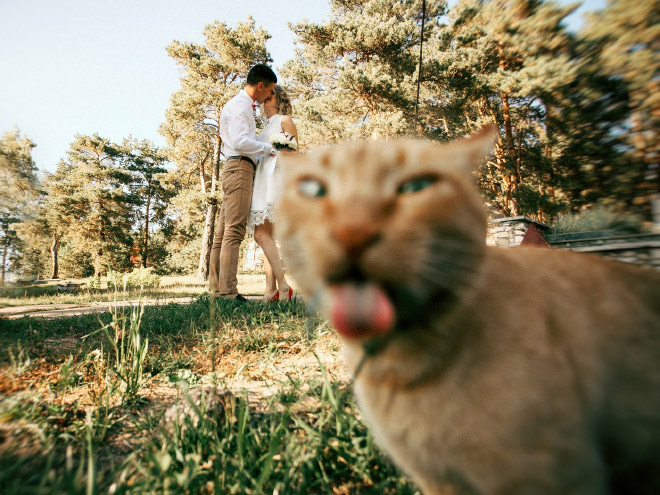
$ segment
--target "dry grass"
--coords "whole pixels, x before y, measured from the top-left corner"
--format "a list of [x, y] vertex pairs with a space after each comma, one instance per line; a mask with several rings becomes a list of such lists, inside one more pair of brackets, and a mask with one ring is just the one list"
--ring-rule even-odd
[[[56, 280], [41, 281], [21, 287], [12, 287], [0, 288], [0, 307], [35, 306], [43, 305], [52, 306], [58, 306], [71, 304], [82, 305], [94, 302], [105, 302], [124, 299], [134, 299], [138, 297], [153, 299], [196, 297], [203, 295], [208, 291], [208, 283], [197, 280], [196, 276], [163, 276], [161, 280], [161, 286], [157, 289], [136, 290], [127, 292], [108, 290], [106, 279], [101, 279], [101, 290], [94, 290], [83, 289], [73, 292], [58, 292], [57, 284], [66, 281]], [[265, 274], [238, 274], [238, 289], [242, 294], [250, 296], [258, 296], [263, 295], [265, 286]], [[86, 279], [71, 279], [72, 283], [86, 284]]]

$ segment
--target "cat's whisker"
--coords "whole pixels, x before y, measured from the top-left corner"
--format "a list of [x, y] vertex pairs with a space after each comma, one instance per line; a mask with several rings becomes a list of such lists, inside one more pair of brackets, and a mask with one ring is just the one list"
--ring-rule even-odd
[[474, 256], [465, 256], [459, 257], [451, 255], [448, 255], [441, 258], [436, 257], [426, 262], [426, 267], [437, 268], [435, 267], [453, 268], [457, 268], [464, 272], [477, 272], [480, 268], [478, 265], [478, 258]]
[[460, 254], [473, 255], [471, 256], [480, 255], [483, 253], [483, 246], [475, 246], [469, 243], [462, 241], [458, 241], [452, 242], [448, 240], [440, 239], [431, 239], [428, 248], [431, 252], [447, 252]]
[[463, 265], [468, 269], [477, 269], [475, 262], [481, 256], [483, 249], [470, 246], [463, 242], [452, 242], [440, 240], [431, 240], [428, 242], [414, 244], [407, 249], [413, 256], [417, 256], [421, 259], [427, 260], [427, 264], [436, 263], [440, 263], [444, 265]]
[[474, 275], [478, 273], [478, 269], [471, 260], [464, 260], [459, 262], [451, 259], [447, 259], [440, 262], [436, 260], [429, 262], [420, 270], [415, 275], [422, 280], [429, 282], [431, 285], [440, 287], [449, 290], [453, 290], [459, 287], [472, 285], [474, 279]]
[[[422, 273], [418, 275], [421, 281], [427, 282], [429, 286], [451, 291], [453, 292], [456, 288], [458, 284], [447, 274], [436, 272], [432, 274]], [[420, 287], [420, 292], [427, 292], [429, 288], [421, 289]]]

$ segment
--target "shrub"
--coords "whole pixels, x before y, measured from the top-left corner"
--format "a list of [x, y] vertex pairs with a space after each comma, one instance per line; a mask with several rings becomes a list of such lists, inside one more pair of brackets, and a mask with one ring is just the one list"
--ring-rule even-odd
[[163, 270], [172, 274], [186, 274], [196, 272], [199, 264], [200, 251], [202, 242], [192, 241], [173, 251], [167, 258]]
[[147, 268], [137, 268], [129, 273], [122, 273], [117, 271], [109, 270], [107, 275], [108, 279], [108, 289], [119, 291], [124, 290], [147, 289], [155, 289], [160, 287], [161, 283], [161, 277], [155, 273], [152, 266]]
[[552, 234], [558, 234], [582, 232], [602, 230], [610, 230], [633, 233], [639, 233], [643, 231], [643, 222], [641, 218], [631, 214], [622, 214], [618, 213], [612, 208], [604, 206], [595, 206], [577, 214], [559, 214], [552, 230]]
[[120, 272], [112, 270], [108, 270], [107, 279], [108, 289], [118, 291], [124, 289], [124, 275]]
[[161, 283], [161, 277], [154, 273], [153, 267], [149, 267], [147, 268], [139, 268], [135, 269], [128, 274], [124, 276], [125, 285], [129, 289], [155, 289], [160, 287]]
[[100, 277], [92, 276], [85, 280], [86, 286], [89, 289], [93, 290], [97, 290], [101, 289], [101, 281]]

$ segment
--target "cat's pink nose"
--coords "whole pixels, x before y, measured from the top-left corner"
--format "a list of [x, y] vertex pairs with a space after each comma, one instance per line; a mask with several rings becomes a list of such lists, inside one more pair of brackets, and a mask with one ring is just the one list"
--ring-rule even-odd
[[353, 224], [344, 224], [333, 229], [333, 233], [334, 237], [345, 250], [349, 256], [355, 257], [359, 257], [364, 251], [367, 248], [377, 241], [380, 236], [378, 229], [373, 226], [362, 223], [357, 223]]

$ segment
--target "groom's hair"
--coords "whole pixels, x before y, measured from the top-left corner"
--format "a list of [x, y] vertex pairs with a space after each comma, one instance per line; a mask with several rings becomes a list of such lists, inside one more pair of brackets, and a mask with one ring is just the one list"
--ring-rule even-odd
[[277, 82], [277, 77], [271, 68], [264, 64], [257, 64], [250, 69], [247, 76], [247, 84], [253, 86], [257, 85], [260, 81], [266, 84], [275, 83]]

